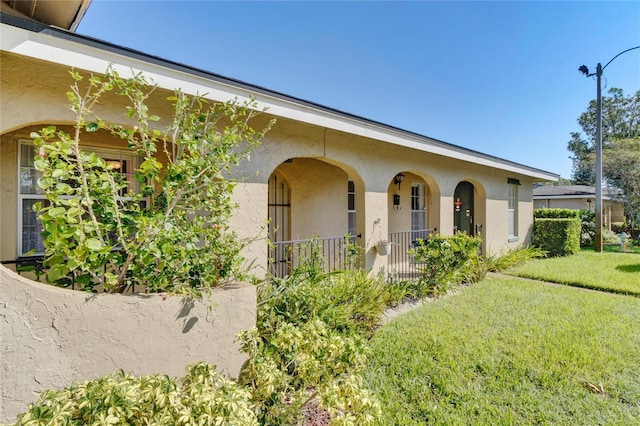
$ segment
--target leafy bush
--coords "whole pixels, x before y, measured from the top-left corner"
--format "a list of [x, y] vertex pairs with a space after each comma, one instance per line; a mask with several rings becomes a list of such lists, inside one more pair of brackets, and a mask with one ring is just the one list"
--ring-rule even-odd
[[619, 234], [616, 233], [607, 229], [603, 229], [602, 234], [603, 244], [614, 245], [620, 244], [620, 238]]
[[334, 423], [361, 425], [371, 424], [379, 415], [379, 407], [376, 401], [362, 385], [361, 373], [366, 359], [368, 337], [372, 334], [389, 300], [384, 281], [379, 277], [370, 277], [363, 271], [324, 272], [324, 263], [314, 255], [285, 279], [272, 278], [258, 287], [257, 327], [240, 336], [243, 349], [250, 357], [241, 374], [241, 383], [252, 389], [253, 401], [258, 408], [259, 420], [262, 424], [298, 424], [308, 405], [317, 404]]
[[[92, 76], [86, 80], [79, 72], [71, 71], [74, 81], [68, 96], [76, 116], [73, 136], [50, 126], [32, 134], [38, 153], [34, 166], [43, 174], [37, 183], [45, 192], [48, 204], [36, 206], [42, 224], [48, 282], [64, 284], [71, 280], [89, 292], [99, 285], [106, 291], [122, 291], [134, 284], [144, 285], [148, 291], [171, 291], [215, 286], [239, 274], [241, 244], [228, 226], [233, 206], [231, 196], [235, 183], [229, 176], [231, 168], [247, 157], [272, 124], [257, 132], [248, 124], [257, 113], [254, 101], [241, 104], [235, 101], [211, 105], [202, 97], [190, 97], [179, 91], [169, 98], [173, 106], [173, 116], [164, 130], [158, 127], [159, 117], [151, 113], [145, 103], [156, 88], [140, 75], [125, 79], [108, 69], [103, 78]], [[84, 151], [81, 145], [85, 133], [101, 130], [110, 131], [114, 137], [124, 140], [141, 161], [135, 171], [135, 182], [127, 181], [116, 167], [93, 153]], [[125, 119], [136, 123], [129, 128], [105, 123], [91, 110], [107, 94], [122, 97], [128, 104]], [[158, 152], [167, 158], [166, 165], [157, 160]]]
[[362, 384], [361, 373], [365, 365], [367, 348], [365, 339], [357, 335], [346, 336], [328, 328], [322, 321], [313, 320], [299, 325], [281, 322], [276, 329], [262, 330], [258, 327], [241, 334], [240, 339], [244, 350], [250, 357], [240, 377], [240, 382], [252, 389], [253, 401], [256, 405], [261, 424], [272, 425], [277, 424], [284, 425], [300, 423], [304, 407], [312, 401], [319, 401], [321, 406], [336, 420], [344, 424], [371, 424], [379, 415], [379, 406]]
[[534, 210], [534, 219], [570, 219], [579, 218], [581, 214], [580, 210], [560, 208], [543, 208]]
[[28, 411], [20, 415], [16, 425], [32, 426], [47, 425], [141, 425], [157, 424], [190, 425], [194, 424], [205, 425], [231, 424], [236, 425], [258, 425], [249, 392], [216, 372], [215, 367], [204, 363], [198, 363], [187, 367], [187, 375], [180, 380], [165, 375], [133, 376], [122, 371], [93, 380], [75, 384], [61, 391], [44, 391], [36, 403], [30, 405]]
[[532, 259], [546, 256], [546, 252], [533, 246], [523, 248], [514, 248], [498, 255], [492, 255], [484, 257], [478, 255], [470, 259], [470, 267], [466, 271], [463, 282], [468, 283], [475, 283], [479, 282], [485, 278], [488, 272], [496, 272], [503, 271], [511, 267], [525, 262]]
[[533, 239], [533, 244], [540, 249], [548, 252], [550, 256], [563, 256], [577, 253], [580, 248], [580, 237], [581, 223], [579, 219], [541, 219], [539, 218], [534, 220]]
[[263, 328], [277, 328], [279, 322], [301, 325], [311, 320], [320, 320], [329, 327], [342, 333], [352, 333], [369, 334], [376, 326], [379, 318], [389, 302], [389, 298], [386, 284], [381, 277], [373, 277], [362, 271], [357, 270], [349, 272], [313, 274], [312, 275], [296, 274], [283, 279], [274, 278], [260, 285], [258, 292], [259, 305], [258, 314], [258, 324], [262, 324]]
[[421, 272], [420, 278], [416, 284], [414, 297], [420, 298], [430, 295], [444, 294], [452, 285], [461, 283], [465, 278], [471, 276], [471, 269], [477, 266], [478, 251], [482, 240], [480, 236], [471, 237], [464, 233], [458, 233], [453, 236], [443, 236], [437, 235], [429, 238], [426, 242], [421, 239], [417, 239], [417, 246], [409, 250], [408, 254], [413, 257], [414, 261]]
[[625, 223], [623, 222], [612, 222], [611, 225], [611, 229], [613, 233], [619, 234], [626, 231], [627, 227]]
[[595, 238], [595, 212], [587, 210], [580, 210], [581, 220], [581, 226], [580, 247], [586, 247], [592, 246]]

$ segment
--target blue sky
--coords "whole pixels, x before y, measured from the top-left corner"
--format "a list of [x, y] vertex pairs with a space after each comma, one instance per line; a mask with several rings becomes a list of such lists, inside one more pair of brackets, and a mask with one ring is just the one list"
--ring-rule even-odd
[[[570, 177], [571, 163], [566, 147], [570, 132], [579, 130], [576, 120], [596, 94], [596, 82], [581, 75], [576, 69], [584, 63], [593, 71], [598, 61], [604, 65], [620, 51], [640, 45], [640, 1], [496, 2], [364, 2], [315, 2], [109, 1], [93, 0], [77, 32], [317, 103], [502, 158]], [[628, 95], [640, 89], [640, 48], [620, 56], [604, 70], [603, 88], [620, 87]]]

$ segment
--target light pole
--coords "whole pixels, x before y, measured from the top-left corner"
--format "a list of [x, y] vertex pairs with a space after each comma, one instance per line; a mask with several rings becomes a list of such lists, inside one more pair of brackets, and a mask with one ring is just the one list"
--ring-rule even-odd
[[596, 186], [595, 190], [596, 194], [595, 207], [595, 252], [602, 252], [602, 110], [601, 87], [601, 79], [603, 71], [609, 64], [619, 56], [629, 51], [640, 48], [640, 46], [636, 46], [623, 51], [614, 56], [603, 68], [600, 63], [597, 64], [595, 73], [589, 73], [588, 68], [584, 65], [580, 66], [578, 70], [588, 77], [597, 76], [597, 89], [596, 112], [597, 116], [596, 131]]

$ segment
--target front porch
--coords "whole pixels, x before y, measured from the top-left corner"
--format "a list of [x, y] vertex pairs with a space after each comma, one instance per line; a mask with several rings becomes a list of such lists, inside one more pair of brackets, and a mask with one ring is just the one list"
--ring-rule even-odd
[[[426, 239], [438, 232], [449, 235], [460, 230], [473, 235], [479, 228], [476, 218], [483, 217], [484, 199], [479, 199], [475, 184], [465, 181], [448, 183], [447, 191], [451, 195], [443, 198], [440, 186], [433, 177], [425, 173], [405, 170], [396, 172], [380, 180], [380, 176], [362, 177], [346, 165], [317, 158], [291, 158], [278, 165], [271, 173], [268, 184], [268, 211], [269, 245], [267, 254], [269, 274], [276, 277], [291, 275], [307, 261], [327, 272], [343, 269], [361, 268], [374, 273], [382, 273], [393, 279], [417, 279], [420, 275], [419, 267], [408, 254], [418, 239]], [[390, 249], [382, 249], [386, 242]]]
[[[307, 268], [317, 268], [326, 272], [332, 272], [340, 270], [349, 270], [362, 266], [362, 260], [361, 251], [358, 245], [358, 237], [348, 235], [343, 237], [315, 238], [291, 241], [283, 241], [271, 243], [269, 247], [269, 272], [271, 276], [283, 278], [299, 270], [307, 261]], [[388, 233], [389, 252], [376, 245], [376, 255], [381, 257], [388, 279], [414, 280], [420, 278], [420, 265], [416, 263], [408, 253], [417, 243], [419, 239], [426, 240], [438, 230], [433, 228], [410, 231]]]

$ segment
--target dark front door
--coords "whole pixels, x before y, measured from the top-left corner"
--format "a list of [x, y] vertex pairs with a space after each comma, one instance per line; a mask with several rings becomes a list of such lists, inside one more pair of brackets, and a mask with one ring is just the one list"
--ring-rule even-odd
[[474, 208], [474, 186], [469, 182], [464, 181], [464, 182], [459, 183], [454, 192], [454, 232], [465, 232], [471, 236], [475, 235], [475, 229], [473, 220]]

